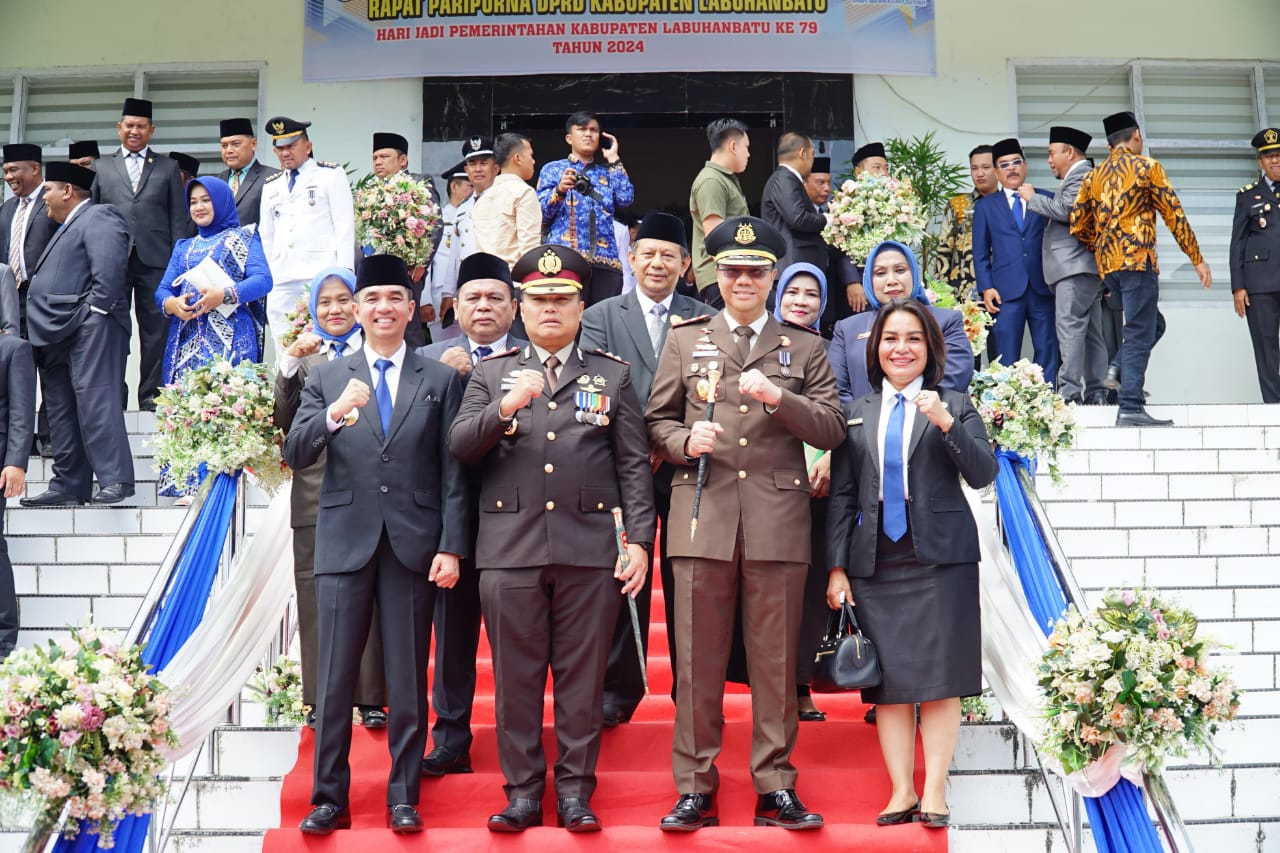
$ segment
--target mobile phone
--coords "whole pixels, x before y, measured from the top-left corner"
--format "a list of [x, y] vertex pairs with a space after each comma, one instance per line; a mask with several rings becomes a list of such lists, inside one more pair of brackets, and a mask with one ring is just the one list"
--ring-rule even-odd
[[602, 137], [601, 150], [607, 150], [612, 149], [615, 141], [613, 137], [609, 136], [604, 136], [602, 132]]

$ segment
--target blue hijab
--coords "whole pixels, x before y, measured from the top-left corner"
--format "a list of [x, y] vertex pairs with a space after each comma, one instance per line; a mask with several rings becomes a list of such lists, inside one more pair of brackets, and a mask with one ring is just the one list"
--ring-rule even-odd
[[896, 241], [886, 240], [874, 247], [865, 263], [863, 271], [863, 285], [869, 307], [873, 310], [878, 310], [882, 304], [875, 295], [872, 272], [875, 259], [880, 252], [886, 249], [894, 249], [902, 253], [906, 258], [912, 275], [913, 287], [908, 296], [927, 305], [930, 304], [916, 258], [909, 247]]
[[240, 226], [234, 195], [228, 184], [219, 178], [209, 176], [207, 177], [197, 177], [188, 182], [185, 190], [189, 201], [193, 184], [199, 184], [207, 191], [211, 199], [214, 215], [212, 222], [207, 226], [197, 225], [200, 236], [208, 238], [219, 234], [226, 230]]
[[342, 335], [334, 335], [326, 331], [316, 318], [317, 314], [317, 303], [324, 281], [330, 277], [340, 279], [354, 295], [356, 284], [355, 276], [350, 269], [343, 267], [331, 267], [322, 270], [314, 277], [310, 285], [309, 304], [309, 310], [313, 319], [313, 333], [321, 338], [334, 344], [345, 344], [350, 337], [360, 331], [360, 325], [357, 321], [350, 330]]
[[807, 274], [815, 278], [818, 283], [821, 296], [819, 310], [810, 327], [817, 328], [825, 309], [827, 301], [827, 280], [824, 272], [815, 265], [805, 262], [798, 262], [790, 265], [784, 270], [778, 283], [777, 292], [778, 296], [774, 311], [774, 318], [780, 322], [783, 321], [781, 298], [791, 280], [799, 274]]

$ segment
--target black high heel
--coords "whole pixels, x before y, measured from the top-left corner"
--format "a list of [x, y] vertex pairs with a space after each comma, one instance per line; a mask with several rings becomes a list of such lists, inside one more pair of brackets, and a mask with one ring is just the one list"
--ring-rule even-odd
[[877, 816], [876, 823], [879, 826], [888, 826], [905, 824], [914, 822], [919, 812], [920, 804], [918, 800], [913, 806], [905, 810], [900, 811], [883, 813]]

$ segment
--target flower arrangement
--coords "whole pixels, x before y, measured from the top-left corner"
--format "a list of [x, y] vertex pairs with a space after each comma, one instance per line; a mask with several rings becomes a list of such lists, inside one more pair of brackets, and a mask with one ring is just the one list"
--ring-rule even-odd
[[121, 647], [118, 636], [86, 626], [73, 631], [71, 636], [42, 647], [17, 649], [0, 667], [4, 699], [0, 706], [0, 787], [15, 795], [33, 794], [40, 803], [33, 836], [45, 837], [55, 830], [65, 807], [68, 819], [62, 832], [72, 838], [85, 820], [100, 836], [99, 846], [111, 848], [114, 823], [128, 814], [148, 814], [166, 791], [159, 774], [168, 762], [159, 749], [177, 747], [178, 739], [169, 724], [169, 690], [146, 670], [139, 647]]
[[430, 234], [440, 221], [440, 209], [432, 199], [428, 185], [402, 172], [385, 180], [369, 173], [357, 183], [353, 192], [357, 240], [360, 244], [372, 246], [375, 253], [395, 255], [411, 268], [425, 265], [431, 256], [433, 245]]
[[304, 719], [301, 670], [298, 661], [283, 657], [270, 666], [260, 666], [245, 686], [256, 700], [266, 708], [268, 723], [283, 725], [300, 725]]
[[990, 327], [994, 324], [994, 319], [981, 302], [969, 298], [959, 299], [952, 288], [946, 283], [927, 276], [925, 281], [927, 293], [932, 304], [940, 308], [946, 308], [961, 311], [965, 332], [970, 341], [975, 357], [981, 355], [985, 350]]
[[307, 286], [293, 308], [285, 313], [285, 327], [280, 337], [281, 349], [288, 349], [304, 333], [308, 333], [314, 331], [314, 321], [310, 312], [310, 287]]
[[927, 217], [908, 179], [876, 176], [865, 173], [859, 177], [843, 181], [829, 198], [830, 223], [822, 233], [824, 240], [845, 253], [858, 266], [864, 265], [871, 249], [884, 240], [893, 239], [913, 247], [919, 245], [927, 225]]
[[162, 388], [157, 396], [157, 431], [152, 441], [157, 469], [166, 465], [177, 483], [200, 478], [202, 465], [209, 474], [233, 473], [242, 468], [250, 469], [266, 491], [274, 492], [289, 475], [281, 459], [282, 432], [273, 422], [273, 370], [269, 365], [247, 362], [234, 364], [220, 358], [201, 368], [184, 373], [176, 383]]
[[1212, 740], [1220, 725], [1235, 718], [1241, 694], [1227, 673], [1210, 667], [1207, 652], [1216, 645], [1198, 636], [1195, 615], [1145, 590], [1107, 590], [1101, 605], [1085, 618], [1073, 607], [1055, 625], [1039, 669], [1046, 721], [1041, 749], [1057, 760], [1068, 773], [1080, 771], [1118, 744], [1125, 748], [1124, 763], [1159, 772], [1166, 756], [1186, 756], [1189, 748], [1204, 748], [1216, 762]]
[[1004, 366], [998, 359], [986, 369], [975, 373], [970, 384], [970, 393], [992, 439], [1004, 450], [1026, 457], [1044, 457], [1054, 482], [1060, 482], [1058, 452], [1072, 448], [1075, 439], [1074, 405], [1068, 403], [1045, 381], [1042, 367], [1024, 358], [1010, 366]]

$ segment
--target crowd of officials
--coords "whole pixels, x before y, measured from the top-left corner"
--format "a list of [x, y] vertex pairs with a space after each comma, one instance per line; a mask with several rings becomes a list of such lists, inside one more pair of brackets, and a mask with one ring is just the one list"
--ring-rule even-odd
[[[507, 805], [487, 822], [498, 833], [541, 824], [546, 780], [541, 697], [552, 674], [558, 752], [552, 769], [558, 824], [573, 832], [600, 829], [592, 799], [602, 728], [627, 724], [645, 692], [625, 596], [632, 597], [647, 642], [654, 566], [661, 574], [673, 671], [675, 805], [659, 822], [664, 831], [692, 831], [715, 823], [725, 678], [747, 680], [754, 702], [750, 766], [758, 824], [801, 830], [824, 825], [799, 797], [792, 755], [800, 720], [823, 720], [807, 688], [826, 611], [850, 600], [880, 651], [883, 683], [869, 690], [892, 794], [876, 822], [947, 827], [946, 780], [960, 724], [960, 698], [981, 692], [977, 530], [961, 486], [984, 487], [996, 476], [990, 441], [966, 391], [975, 362], [960, 312], [932, 307], [912, 249], [885, 241], [860, 266], [823, 243], [832, 168], [802, 133], [784, 133], [755, 219], [737, 177], [749, 162], [749, 128], [730, 118], [708, 125], [710, 156], [690, 190], [691, 230], [669, 213], [646, 213], [631, 232], [617, 221], [635, 194], [616, 139], [587, 111], [566, 119], [567, 156], [536, 169], [531, 142], [519, 133], [470, 137], [446, 178], [434, 258], [420, 268], [356, 244], [351, 189], [340, 166], [314, 158], [307, 123], [280, 116], [266, 123], [279, 169], [258, 162], [252, 123], [230, 118], [219, 126], [224, 172], [201, 178], [193, 158], [155, 153], [150, 101], [126, 99], [119, 124], [120, 149], [101, 159], [95, 143], [76, 143], [68, 161], [44, 163], [38, 145], [4, 145], [4, 176], [15, 195], [0, 208], [3, 429], [5, 498], [23, 494], [28, 454], [52, 454], [50, 487], [27, 507], [119, 503], [135, 491], [122, 411], [131, 308], [141, 330], [140, 407], [152, 406], [158, 386], [215, 357], [261, 360], [307, 287], [314, 328], [279, 350], [275, 421], [286, 433], [304, 691], [316, 732], [313, 808], [299, 828], [318, 835], [348, 826], [352, 707], [366, 727], [388, 728], [387, 826], [418, 833], [421, 778], [471, 771], [471, 718], [481, 617], [493, 650], [498, 748]], [[1090, 135], [1071, 127], [1051, 130], [1049, 164], [1062, 183], [1054, 194], [1030, 187], [1017, 139], [973, 151], [974, 191], [949, 206], [941, 271], [962, 295], [977, 294], [995, 316], [994, 353], [1011, 364], [1029, 327], [1036, 358], [1069, 399], [1098, 404], [1118, 388], [1118, 425], [1161, 425], [1144, 410], [1143, 376], [1159, 327], [1154, 221], [1159, 212], [1208, 287], [1211, 279], [1179, 203], [1130, 113], [1105, 119], [1109, 156], [1095, 168], [1086, 157]], [[1232, 285], [1254, 338], [1264, 396], [1276, 371], [1277, 279], [1267, 250], [1280, 170], [1280, 131], [1254, 137], [1263, 178], [1240, 191], [1232, 242]], [[383, 179], [406, 172], [409, 142], [399, 134], [373, 134], [372, 171]], [[12, 647], [18, 626], [8, 557], [0, 586], [0, 652]], [[870, 142], [853, 155], [855, 173], [891, 174], [883, 145]], [[1118, 305], [1119, 344], [1108, 366], [1103, 304]], [[918, 793], [914, 780], [916, 728], [922, 735], [926, 778]], [[434, 683], [426, 684], [432, 630], [436, 639]], [[186, 495], [195, 484], [166, 482], [167, 494]]]

